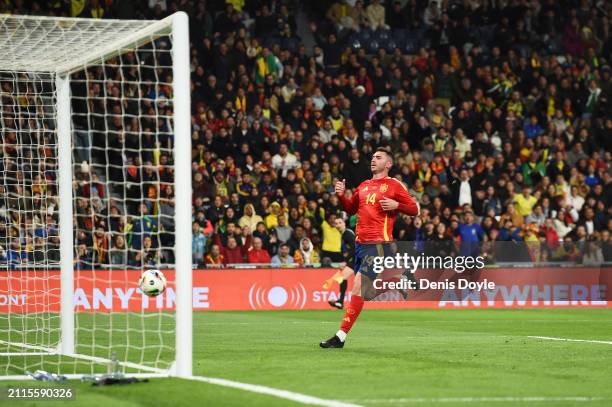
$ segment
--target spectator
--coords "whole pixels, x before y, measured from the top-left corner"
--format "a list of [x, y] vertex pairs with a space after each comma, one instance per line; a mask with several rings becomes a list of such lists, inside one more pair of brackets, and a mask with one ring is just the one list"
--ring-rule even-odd
[[461, 169], [459, 179], [453, 182], [453, 201], [455, 207], [462, 207], [467, 204], [468, 205], [472, 205], [473, 199], [473, 194], [475, 193], [475, 189], [472, 182], [466, 169]]
[[279, 147], [279, 152], [273, 156], [272, 161], [272, 166], [276, 171], [280, 171], [281, 175], [283, 178], [287, 176], [287, 171], [299, 167], [299, 163], [296, 157], [288, 151], [288, 147], [286, 143], [282, 143]]
[[541, 205], [535, 205], [532, 212], [526, 217], [525, 221], [528, 225], [533, 223], [539, 227], [543, 226], [546, 220], [546, 216], [545, 216]]
[[270, 206], [270, 213], [266, 216], [265, 221], [265, 227], [268, 229], [272, 229], [277, 227], [279, 223], [278, 218], [282, 213], [281, 207], [279, 203], [277, 202], [273, 202]]
[[343, 168], [343, 177], [346, 182], [346, 187], [353, 189], [357, 187], [362, 182], [369, 178], [371, 175], [369, 163], [360, 157], [359, 149], [353, 148], [350, 152], [350, 157], [344, 165]]
[[371, 4], [366, 8], [366, 17], [368, 21], [369, 26], [374, 30], [381, 28], [385, 29], [389, 28], [385, 23], [385, 8], [380, 4], [380, 0], [372, 0]]
[[275, 82], [281, 75], [283, 67], [278, 59], [275, 55], [270, 52], [269, 48], [264, 48], [262, 52], [256, 60], [255, 64], [256, 68], [255, 75], [255, 81], [257, 85], [263, 84], [265, 79], [269, 77]]
[[582, 264], [588, 266], [593, 266], [600, 267], [604, 262], [604, 257], [601, 249], [597, 243], [593, 240], [589, 240], [586, 246], [586, 250], [582, 258]]
[[281, 244], [279, 249], [279, 253], [273, 257], [272, 257], [271, 261], [271, 265], [277, 267], [284, 267], [289, 266], [294, 264], [294, 260], [290, 253], [290, 247], [286, 244]]
[[239, 222], [239, 226], [242, 228], [248, 226], [250, 230], [254, 230], [259, 222], [263, 222], [262, 217], [257, 214], [254, 207], [252, 203], [247, 203], [244, 207], [244, 215], [240, 218]]
[[[321, 227], [323, 236], [322, 251], [321, 256], [323, 258], [327, 257], [333, 262], [342, 262], [343, 260], [341, 249], [341, 233], [334, 226], [336, 214], [332, 213], [327, 213], [325, 217], [321, 222]], [[318, 211], [317, 216], [320, 220], [321, 216]]]
[[353, 11], [353, 7], [349, 4], [348, 0], [339, 0], [334, 2], [328, 10], [326, 16], [334, 25], [340, 29], [352, 29], [356, 23], [352, 17]]
[[299, 248], [294, 252], [294, 262], [302, 266], [312, 266], [320, 262], [319, 254], [314, 247], [310, 239], [305, 237], [300, 240]]
[[203, 262], [206, 251], [207, 237], [202, 227], [196, 222], [192, 222], [192, 263], [198, 264]]
[[126, 245], [124, 236], [118, 233], [113, 240], [113, 244], [110, 250], [110, 265], [118, 267], [127, 267], [128, 263], [128, 249]]
[[279, 242], [284, 244], [288, 242], [293, 232], [293, 228], [287, 224], [286, 215], [282, 214], [278, 216], [278, 224], [275, 229], [277, 237]]
[[252, 242], [252, 247], [248, 250], [247, 257], [248, 263], [255, 264], [270, 264], [271, 260], [269, 253], [263, 248], [263, 244], [261, 238], [257, 237], [253, 237]]
[[474, 214], [468, 211], [464, 216], [464, 223], [460, 224], [455, 234], [461, 238], [461, 255], [465, 256], [478, 255], [479, 249], [479, 242], [485, 240], [485, 235], [481, 226], [474, 223]]
[[[74, 260], [75, 268], [79, 270], [84, 270], [92, 268], [92, 257], [90, 252], [85, 244], [79, 244], [76, 252]], [[7, 253], [7, 259], [11, 265], [11, 269], [18, 269], [21, 265], [21, 263], [25, 260], [23, 254], [19, 251], [19, 247], [12, 242], [11, 249]]]
[[145, 203], [141, 203], [139, 207], [140, 209], [140, 217], [135, 219], [132, 223], [133, 226], [130, 234], [131, 238], [130, 246], [139, 251], [143, 246], [143, 241], [145, 237], [150, 236], [158, 232], [158, 220], [149, 215], [149, 209]]
[[213, 266], [222, 267], [226, 263], [224, 255], [221, 252], [221, 247], [217, 244], [213, 244], [210, 249], [210, 252], [206, 255], [204, 259], [204, 263], [208, 266]]
[[516, 210], [518, 214], [524, 217], [531, 215], [534, 205], [539, 201], [535, 197], [531, 195], [531, 188], [525, 187], [520, 194], [514, 194], [513, 199], [515, 206]]
[[567, 199], [567, 202], [568, 206], [574, 209], [579, 212], [581, 211], [583, 206], [585, 202], [584, 198], [580, 195], [579, 194], [578, 187], [576, 186], [572, 186], [570, 190], [570, 194]]
[[102, 226], [98, 226], [94, 232], [93, 241], [93, 259], [94, 265], [99, 266], [109, 263], [108, 253], [109, 255], [110, 246], [109, 248], [110, 243], [109, 238]]
[[243, 255], [243, 257], [246, 257], [246, 251], [251, 248], [252, 244], [252, 235], [251, 230], [248, 226], [244, 226], [241, 230], [241, 235], [238, 237], [237, 241], [239, 245], [242, 249]]
[[227, 240], [227, 245], [223, 249], [223, 257], [226, 264], [231, 264], [244, 263], [244, 257], [242, 248], [238, 246], [237, 241], [235, 237], [229, 237]]

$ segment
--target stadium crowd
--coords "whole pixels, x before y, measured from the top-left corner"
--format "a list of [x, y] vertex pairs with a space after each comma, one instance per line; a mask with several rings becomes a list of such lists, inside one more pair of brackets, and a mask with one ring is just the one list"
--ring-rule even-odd
[[[98, 18], [159, 18], [181, 9], [190, 15], [192, 85], [193, 262], [218, 267], [239, 263], [307, 266], [342, 260], [340, 232], [333, 226], [335, 217], [347, 217], [333, 192], [335, 181], [345, 179], [350, 190], [369, 177], [369, 157], [378, 146], [390, 146], [396, 163], [391, 174], [405, 183], [422, 208], [419, 217], [399, 217], [393, 234], [396, 239], [423, 242], [494, 241], [537, 242], [534, 261], [579, 261], [590, 265], [612, 260], [612, 155], [610, 1], [502, 0], [316, 1], [311, 4], [277, 1], [185, 1], [151, 0], [143, 2], [89, 0], [76, 15]], [[152, 123], [140, 142], [132, 137], [144, 123], [113, 123], [118, 134], [100, 144], [93, 141], [94, 156], [77, 157], [75, 192], [78, 224], [76, 260], [83, 267], [95, 265], [134, 265], [172, 263], [172, 213], [171, 133], [164, 123]], [[75, 15], [74, 2], [56, 2], [44, 9], [40, 2], [0, 2], [0, 12]], [[304, 28], [316, 43], [310, 50], [298, 34], [297, 13], [307, 13], [312, 24]], [[132, 143], [134, 155], [94, 154], [123, 148]], [[124, 170], [98, 172], [109, 163]], [[345, 219], [350, 228], [355, 226], [356, 216]], [[125, 120], [117, 113], [106, 120]], [[105, 71], [90, 72], [101, 79]]]

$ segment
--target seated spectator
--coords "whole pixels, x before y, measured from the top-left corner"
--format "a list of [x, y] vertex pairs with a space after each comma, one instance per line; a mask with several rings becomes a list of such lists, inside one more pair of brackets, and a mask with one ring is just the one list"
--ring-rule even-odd
[[135, 249], [131, 252], [132, 256], [130, 264], [135, 267], [141, 267], [150, 266], [157, 267], [162, 260], [161, 256], [161, 252], [159, 248], [154, 247], [153, 242], [151, 236], [145, 236], [143, 240], [143, 245], [141, 250]]
[[225, 225], [225, 230], [222, 232], [216, 231], [214, 239], [214, 243], [222, 247], [227, 247], [227, 242], [230, 237], [238, 238], [241, 233], [241, 229], [236, 227], [235, 223], [232, 220]]
[[192, 263], [198, 264], [203, 262], [206, 251], [206, 247], [208, 239], [207, 235], [204, 233], [204, 229], [196, 222], [193, 222], [192, 227]]
[[320, 262], [319, 254], [313, 245], [309, 238], [305, 237], [300, 240], [300, 244], [298, 249], [294, 253], [294, 262], [301, 266], [311, 266]]
[[118, 234], [114, 237], [112, 246], [110, 250], [110, 266], [125, 267], [128, 265], [128, 252], [124, 237], [122, 234]]
[[524, 224], [524, 218], [516, 209], [514, 204], [511, 203], [506, 206], [506, 212], [501, 215], [500, 220], [500, 224], [505, 224], [506, 220], [510, 220], [515, 227], [521, 228]]
[[246, 257], [246, 252], [252, 245], [252, 234], [250, 229], [248, 226], [244, 226], [241, 230], [241, 233], [237, 240], [238, 245], [242, 248], [243, 253], [243, 257]]
[[247, 257], [248, 263], [255, 264], [268, 264], [272, 261], [269, 254], [268, 251], [263, 248], [263, 243], [260, 237], [253, 237], [252, 242], [252, 246], [247, 253]]
[[531, 214], [528, 215], [525, 220], [527, 224], [534, 223], [539, 227], [540, 227], [544, 224], [546, 220], [546, 216], [544, 215], [543, 210], [541, 205], [537, 204], [534, 208]]
[[[92, 257], [91, 253], [85, 244], [79, 244], [76, 251], [74, 259], [74, 263], [75, 269], [84, 270], [93, 268]], [[16, 245], [14, 240], [11, 244], [11, 249], [7, 253], [7, 259], [12, 269], [18, 269], [21, 265], [23, 260], [24, 260], [19, 249], [19, 244], [18, 240]]]
[[225, 260], [225, 264], [235, 264], [244, 263], [244, 252], [242, 248], [237, 244], [236, 238], [230, 236], [227, 241], [227, 246], [223, 247], [223, 255]]
[[380, 4], [380, 0], [372, 0], [371, 4], [366, 8], [366, 16], [368, 24], [371, 29], [376, 30], [380, 28], [386, 29], [390, 28], [385, 24], [385, 8]]
[[327, 11], [326, 18], [330, 20], [334, 25], [340, 29], [352, 29], [355, 23], [352, 17], [353, 8], [348, 0], [339, 0], [335, 1]]
[[279, 249], [279, 253], [272, 257], [271, 262], [271, 266], [281, 267], [288, 266], [294, 264], [294, 259], [290, 254], [290, 250], [289, 245], [285, 244], [281, 244]]
[[204, 257], [204, 263], [208, 266], [217, 266], [221, 267], [226, 263], [224, 255], [222, 254], [220, 246], [217, 244], [213, 244], [210, 249], [209, 253]]
[[586, 246], [586, 250], [582, 258], [582, 264], [586, 266], [601, 266], [604, 261], [604, 257], [602, 251], [600, 247], [594, 239], [590, 239]]

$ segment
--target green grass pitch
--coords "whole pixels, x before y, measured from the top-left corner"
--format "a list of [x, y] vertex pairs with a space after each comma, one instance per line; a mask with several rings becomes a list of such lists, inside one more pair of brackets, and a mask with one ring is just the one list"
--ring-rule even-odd
[[[443, 310], [369, 310], [365, 309], [342, 350], [322, 350], [317, 343], [335, 333], [342, 315], [339, 311], [194, 312], [194, 374], [262, 385], [328, 399], [349, 401], [366, 406], [455, 406], [527, 405], [542, 406], [612, 406], [612, 345], [603, 343], [547, 341], [527, 338], [533, 336], [612, 341], [612, 309]], [[76, 388], [76, 400], [67, 406], [285, 406], [298, 404], [282, 399], [204, 383], [175, 379], [153, 379], [147, 383], [99, 388], [77, 381], [68, 384]], [[0, 382], [0, 388], [9, 385], [45, 385], [29, 381], [17, 383]], [[47, 406], [49, 401], [15, 404]], [[531, 401], [525, 397], [537, 397]]]

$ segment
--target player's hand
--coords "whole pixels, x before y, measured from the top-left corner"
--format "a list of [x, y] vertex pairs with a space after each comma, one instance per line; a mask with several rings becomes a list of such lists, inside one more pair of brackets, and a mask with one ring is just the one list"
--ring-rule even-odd
[[345, 179], [341, 180], [343, 181], [337, 181], [335, 185], [335, 193], [340, 196], [342, 196], [344, 193], [346, 188], [345, 183]]
[[386, 211], [393, 211], [397, 209], [399, 205], [398, 201], [383, 196], [383, 199], [379, 201], [383, 210]]

